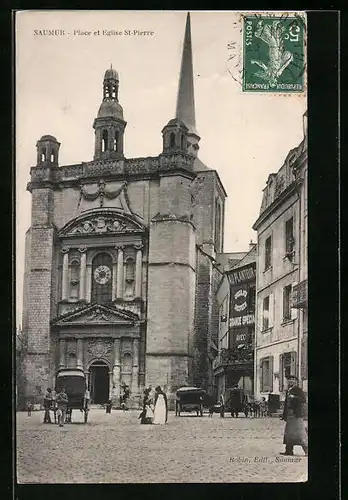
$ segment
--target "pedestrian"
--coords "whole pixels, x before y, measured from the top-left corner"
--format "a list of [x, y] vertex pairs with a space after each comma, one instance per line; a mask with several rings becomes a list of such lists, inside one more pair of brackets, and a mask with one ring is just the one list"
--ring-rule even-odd
[[47, 388], [47, 390], [44, 397], [44, 410], [45, 410], [43, 423], [51, 423], [50, 411], [52, 406], [52, 399], [51, 388]]
[[156, 394], [155, 397], [154, 420], [153, 421], [154, 424], [164, 425], [167, 421], [168, 415], [167, 398], [165, 394], [162, 390], [160, 386], [158, 386], [155, 389]]
[[112, 402], [110, 398], [106, 403], [106, 413], [111, 414], [112, 404]]
[[285, 444], [285, 452], [280, 453], [283, 455], [293, 455], [293, 447], [297, 445], [301, 446], [303, 449], [306, 456], [308, 453], [308, 437], [303, 418], [304, 414], [304, 407], [306, 402], [306, 398], [304, 393], [300, 387], [298, 387], [298, 379], [295, 375], [290, 375], [287, 380], [288, 384], [288, 389], [287, 389], [282, 420], [286, 421], [283, 443]]
[[150, 395], [151, 389], [149, 388], [144, 390], [143, 408], [138, 418], [140, 419], [140, 424], [152, 424], [153, 422], [154, 415], [152, 407], [153, 401], [150, 397]]
[[83, 408], [88, 411], [89, 407], [90, 399], [90, 391], [88, 390], [88, 386], [86, 385], [84, 396], [83, 403]]
[[123, 394], [121, 397], [121, 407], [123, 411], [128, 411], [127, 402], [130, 396], [130, 391], [128, 387], [129, 386], [124, 385], [123, 388]]
[[266, 417], [268, 413], [268, 407], [267, 402], [265, 397], [262, 397], [260, 404], [260, 416], [262, 417]]
[[31, 416], [31, 412], [32, 412], [33, 405], [31, 401], [28, 401], [26, 405], [27, 409], [27, 415], [30, 416]]
[[220, 399], [220, 417], [223, 418], [224, 418], [225, 404], [224, 396], [221, 392]]
[[54, 416], [54, 422], [56, 425], [57, 421], [57, 410], [56, 397], [57, 393], [56, 389], [53, 389], [51, 393], [52, 395], [52, 409]]
[[68, 397], [65, 391], [65, 388], [61, 388], [57, 395], [56, 399], [58, 410], [58, 423], [60, 427], [64, 426], [67, 411], [68, 403]]

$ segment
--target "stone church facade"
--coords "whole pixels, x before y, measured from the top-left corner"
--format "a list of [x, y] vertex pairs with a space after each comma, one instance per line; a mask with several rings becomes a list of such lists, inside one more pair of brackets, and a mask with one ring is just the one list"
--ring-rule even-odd
[[213, 300], [219, 275], [215, 266], [217, 255], [223, 251], [223, 235], [225, 191], [216, 171], [205, 166], [198, 157], [199, 136], [195, 128], [195, 117], [190, 19], [188, 14], [183, 49], [176, 114], [162, 130], [163, 150], [157, 157], [125, 158], [123, 145], [126, 123], [119, 97], [119, 75], [112, 67], [106, 71], [103, 82], [103, 99], [93, 125], [95, 132], [95, 151], [93, 161], [63, 166], [59, 164], [59, 143], [53, 136], [45, 135], [37, 143], [37, 164], [31, 168], [28, 188], [32, 197], [32, 223], [26, 235], [26, 260], [24, 282], [23, 330], [26, 340], [24, 360], [24, 392], [26, 397], [38, 402], [47, 387], [54, 386], [57, 371], [62, 368], [78, 368], [84, 371], [93, 402], [104, 403], [110, 396], [116, 403], [125, 384], [131, 389], [131, 403], [136, 405], [145, 386], [159, 384], [165, 388], [171, 401], [177, 387], [194, 384], [212, 390], [212, 351], [217, 333], [217, 312]]

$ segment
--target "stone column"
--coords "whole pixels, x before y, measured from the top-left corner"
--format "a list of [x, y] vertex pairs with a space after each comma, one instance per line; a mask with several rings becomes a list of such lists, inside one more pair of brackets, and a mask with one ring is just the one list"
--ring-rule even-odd
[[[113, 377], [111, 387], [116, 389], [115, 390], [114, 395], [114, 399], [118, 397], [120, 392], [121, 373], [120, 358], [120, 338], [115, 338], [114, 341], [114, 358]], [[115, 402], [117, 401], [112, 401]]]
[[87, 249], [86, 247], [82, 247], [78, 249], [81, 253], [80, 270], [80, 282], [79, 293], [79, 297], [81, 300], [85, 300], [86, 292], [85, 293], [86, 286], [85, 288], [86, 278], [86, 255]]
[[133, 338], [133, 358], [132, 379], [132, 391], [133, 395], [138, 394], [139, 391], [138, 386], [139, 361], [139, 338]]
[[111, 399], [112, 401], [113, 393], [113, 370], [112, 370], [110, 371], [109, 372], [109, 399]]
[[117, 264], [116, 261], [113, 265], [112, 276], [112, 300], [113, 302], [116, 298], [117, 294], [117, 278], [118, 274], [117, 271]]
[[135, 297], [139, 299], [142, 295], [142, 250], [143, 246], [141, 245], [137, 245], [139, 246], [135, 246], [136, 252], [136, 259], [135, 280]]
[[83, 369], [83, 339], [77, 339], [77, 368]]
[[66, 300], [68, 299], [69, 289], [69, 266], [68, 268], [69, 260], [69, 248], [67, 247], [63, 247], [61, 251], [62, 251], [63, 255], [63, 259], [62, 278], [62, 300]]
[[123, 279], [124, 271], [123, 266], [124, 268], [123, 257], [123, 246], [119, 246], [118, 249], [117, 270], [117, 289], [116, 294], [117, 292], [117, 298], [123, 298], [123, 287], [124, 289], [123, 283]]
[[92, 283], [92, 266], [90, 263], [88, 266], [87, 264], [86, 281], [85, 299], [88, 303], [89, 302], [91, 301]]
[[64, 368], [65, 368], [65, 358], [66, 342], [64, 339], [60, 339], [59, 342], [59, 369]]

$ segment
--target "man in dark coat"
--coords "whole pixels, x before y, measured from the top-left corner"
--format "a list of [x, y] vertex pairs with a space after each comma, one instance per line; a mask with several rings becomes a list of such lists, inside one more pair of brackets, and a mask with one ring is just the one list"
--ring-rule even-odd
[[44, 397], [44, 411], [45, 409], [44, 419], [43, 423], [51, 423], [50, 411], [52, 407], [52, 393], [51, 388], [48, 388], [46, 393]]
[[308, 454], [308, 437], [303, 418], [304, 416], [304, 406], [306, 402], [306, 398], [304, 392], [298, 386], [298, 381], [297, 377], [292, 375], [288, 377], [288, 388], [286, 395], [283, 414], [281, 418], [286, 421], [283, 444], [285, 444], [285, 452], [280, 454], [287, 455], [293, 455], [293, 447], [296, 445], [301, 445], [306, 455]]

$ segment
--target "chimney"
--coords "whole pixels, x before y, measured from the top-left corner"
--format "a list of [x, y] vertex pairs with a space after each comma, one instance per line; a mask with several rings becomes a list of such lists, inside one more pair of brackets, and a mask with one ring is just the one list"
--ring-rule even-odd
[[255, 242], [254, 244], [252, 240], [250, 240], [249, 247], [249, 251], [255, 246]]

